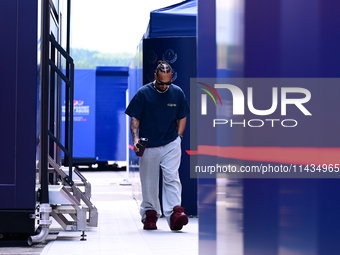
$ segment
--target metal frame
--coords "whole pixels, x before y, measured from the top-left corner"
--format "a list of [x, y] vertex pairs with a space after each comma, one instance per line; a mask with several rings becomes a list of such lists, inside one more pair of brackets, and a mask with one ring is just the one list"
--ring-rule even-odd
[[[55, 9], [52, 1], [46, 0], [42, 0], [42, 21], [41, 78], [40, 113], [40, 157], [39, 161], [40, 179], [40, 207], [45, 208], [51, 208], [40, 213], [40, 219], [44, 220], [40, 225], [43, 229], [43, 233], [30, 237], [29, 243], [35, 243], [43, 241], [48, 234], [49, 222], [47, 219], [50, 215], [66, 230], [78, 230], [83, 231], [83, 236], [87, 225], [96, 227], [98, 224], [98, 215], [97, 208], [90, 202], [91, 190], [91, 186], [80, 172], [73, 169], [73, 119], [74, 79], [74, 63], [69, 54], [70, 50], [70, 0], [68, 0], [67, 27], [67, 41], [66, 52], [50, 32], [50, 14], [59, 20], [58, 14]], [[61, 140], [61, 103], [63, 99], [65, 102], [65, 139], [63, 144]], [[66, 60], [66, 75], [62, 72], [60, 63], [62, 58]], [[64, 151], [64, 163], [68, 168], [61, 167], [60, 151]], [[61, 89], [64, 81], [66, 89], [65, 98], [61, 99]], [[51, 172], [54, 176], [51, 183], [59, 185], [50, 185], [48, 181]], [[72, 180], [73, 171], [78, 178], [76, 183]], [[81, 191], [78, 186], [85, 186], [85, 192]], [[57, 179], [62, 181], [58, 183]]]
[[[73, 59], [69, 55], [59, 44], [52, 35], [49, 35], [49, 40], [51, 44], [53, 49], [55, 48], [66, 60], [70, 67], [65, 70], [69, 70], [66, 75], [60, 70], [53, 60], [49, 59], [49, 65], [51, 68], [51, 74], [55, 73], [64, 81], [66, 86], [65, 111], [65, 145], [62, 144], [57, 137], [55, 137], [51, 130], [48, 130], [48, 135], [53, 141], [64, 153], [67, 164], [69, 168], [68, 176], [65, 176], [64, 179], [71, 187], [74, 183], [72, 179], [72, 172], [73, 144], [73, 109], [74, 87], [74, 66]], [[55, 50], [51, 50], [52, 53]], [[70, 76], [68, 74], [70, 70]]]

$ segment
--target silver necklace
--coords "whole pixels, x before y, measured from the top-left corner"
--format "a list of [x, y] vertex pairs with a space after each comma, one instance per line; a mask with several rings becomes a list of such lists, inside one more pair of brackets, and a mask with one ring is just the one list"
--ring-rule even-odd
[[155, 88], [157, 92], [162, 93], [164, 93], [168, 90], [170, 86], [169, 86], [165, 89], [167, 90], [161, 91], [154, 85], [154, 89]]

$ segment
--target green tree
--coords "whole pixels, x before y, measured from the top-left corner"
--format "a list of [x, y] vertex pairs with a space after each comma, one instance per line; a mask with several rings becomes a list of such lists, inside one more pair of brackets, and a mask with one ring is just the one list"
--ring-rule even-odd
[[134, 54], [125, 52], [121, 53], [103, 53], [96, 51], [91, 51], [82, 49], [73, 48], [71, 51], [71, 57], [73, 58], [76, 69], [96, 69], [97, 66], [128, 66], [130, 62], [134, 56]]

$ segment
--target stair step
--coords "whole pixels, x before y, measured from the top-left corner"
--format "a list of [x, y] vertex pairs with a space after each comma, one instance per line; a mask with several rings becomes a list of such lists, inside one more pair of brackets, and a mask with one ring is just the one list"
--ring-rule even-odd
[[[76, 214], [77, 212], [77, 211], [73, 206], [69, 205], [58, 205], [53, 208], [53, 211], [58, 214]], [[83, 206], [81, 207], [87, 211], [89, 211], [89, 209], [86, 205], [81, 205]]]
[[49, 200], [50, 204], [67, 204], [65, 205], [71, 204], [75, 204], [74, 200], [63, 190], [63, 186], [59, 185], [49, 185]]
[[74, 185], [79, 186], [85, 186], [85, 183], [80, 180], [74, 180], [73, 178]]
[[57, 206], [54, 208], [53, 209], [54, 212], [58, 214], [76, 214], [77, 212], [77, 210], [72, 206], [64, 205], [60, 205], [62, 206]]

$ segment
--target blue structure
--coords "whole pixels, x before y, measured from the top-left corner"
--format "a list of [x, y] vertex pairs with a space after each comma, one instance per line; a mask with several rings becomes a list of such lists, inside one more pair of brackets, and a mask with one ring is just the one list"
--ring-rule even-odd
[[171, 6], [156, 10], [150, 12], [150, 19], [148, 27], [146, 33], [144, 34], [144, 38], [160, 38], [164, 37], [187, 36], [196, 36], [196, 28], [197, 6], [196, 0], [190, 0], [188, 1], [184, 1], [178, 4], [172, 5]]
[[[56, 148], [61, 145], [60, 138], [61, 106], [60, 79], [67, 81], [68, 87], [72, 87], [72, 78], [73, 62], [69, 55], [69, 19], [67, 13], [71, 13], [67, 7], [61, 10], [62, 1], [10, 1], [6, 0], [0, 2], [0, 26], [3, 39], [1, 43], [0, 52], [6, 61], [2, 61], [0, 65], [2, 70], [2, 92], [0, 97], [1, 133], [1, 154], [0, 158], [2, 165], [0, 172], [0, 246], [5, 246], [9, 243], [17, 242], [22, 245], [40, 241], [48, 235], [50, 205], [49, 204], [48, 175], [48, 158], [52, 159], [58, 164], [60, 160], [60, 150]], [[61, 70], [61, 58], [67, 63], [67, 75], [63, 74]], [[69, 144], [62, 148], [72, 157], [69, 149], [73, 146]], [[37, 235], [33, 235], [39, 226], [41, 232]], [[69, 102], [71, 93], [64, 100]], [[65, 40], [60, 45], [61, 35]], [[39, 180], [39, 186], [35, 185]]]
[[[198, 78], [211, 77], [227, 78], [231, 77], [258, 78], [320, 78], [339, 77], [339, 35], [336, 31], [340, 20], [337, 14], [338, 3], [334, 1], [234, 1], [230, 2], [198, 0], [198, 56]], [[233, 254], [260, 255], [287, 254], [337, 254], [340, 249], [338, 239], [340, 235], [338, 198], [340, 194], [339, 179], [315, 179], [306, 176], [301, 179], [280, 179], [273, 177], [269, 179], [199, 179], [198, 191], [199, 197], [200, 254], [221, 254], [227, 250]], [[233, 129], [212, 129], [206, 125], [201, 125], [197, 130], [197, 144], [216, 146], [220, 149], [237, 147], [248, 148], [256, 147], [258, 151], [266, 148], [277, 149], [277, 154], [284, 155], [284, 149], [304, 148], [297, 154], [301, 165], [311, 164], [315, 158], [303, 163], [302, 158], [309, 155], [308, 148], [316, 149], [321, 153], [329, 148], [339, 151], [339, 118], [334, 116], [331, 109], [338, 109], [339, 86], [330, 87], [323, 84], [310, 83], [301, 85], [312, 93], [312, 102], [307, 107], [312, 113], [312, 117], [299, 122], [299, 127], [294, 129], [249, 128]], [[266, 159], [249, 160], [246, 153], [237, 158], [198, 152], [197, 165], [203, 165], [212, 162], [223, 164], [252, 165], [268, 164], [279, 165], [281, 161], [275, 161], [275, 153], [266, 154]], [[263, 93], [263, 97], [255, 96], [254, 101], [258, 100], [261, 109], [269, 109], [261, 104], [268, 95]], [[244, 114], [244, 119], [255, 118], [250, 112]], [[219, 114], [210, 106], [208, 114]], [[293, 164], [295, 160], [290, 156], [286, 161]], [[293, 118], [302, 118], [296, 113], [292, 113]], [[337, 156], [331, 160], [337, 163]]]
[[124, 112], [126, 107], [126, 92], [128, 85], [128, 67], [97, 67], [96, 72], [96, 144], [95, 148], [96, 158], [96, 162], [106, 162], [111, 160], [118, 161], [126, 161], [126, 116]]
[[[95, 162], [95, 136], [96, 114], [96, 71], [91, 69], [76, 69], [74, 73], [74, 121], [73, 125], [74, 129], [74, 136], [73, 134], [74, 146], [73, 161], [75, 164], [90, 163]], [[64, 120], [64, 116], [65, 104], [63, 104], [63, 122]], [[64, 140], [64, 127], [62, 130]], [[66, 92], [63, 89], [63, 94]]]
[[97, 70], [89, 69], [76, 69], [74, 81], [75, 85], [74, 114], [74, 156], [73, 161], [75, 165], [90, 165], [98, 163], [100, 168], [102, 167], [107, 168], [108, 161], [126, 161], [126, 124], [124, 111], [126, 104], [126, 93], [128, 81], [128, 67], [97, 67]]
[[37, 59], [37, 17], [38, 5], [37, 1], [28, 1], [24, 0], [14, 1], [0, 1], [0, 31], [4, 39], [1, 43], [0, 52], [3, 60], [0, 64], [2, 72], [2, 91], [0, 95], [1, 138], [1, 153], [0, 158], [2, 166], [0, 172], [0, 233], [4, 235], [8, 234], [19, 233], [26, 235], [33, 234], [35, 230], [35, 219], [31, 219], [30, 215], [35, 213], [36, 202], [37, 198], [35, 188], [37, 132], [36, 126], [37, 118], [37, 96], [38, 92], [37, 75], [38, 70]]

